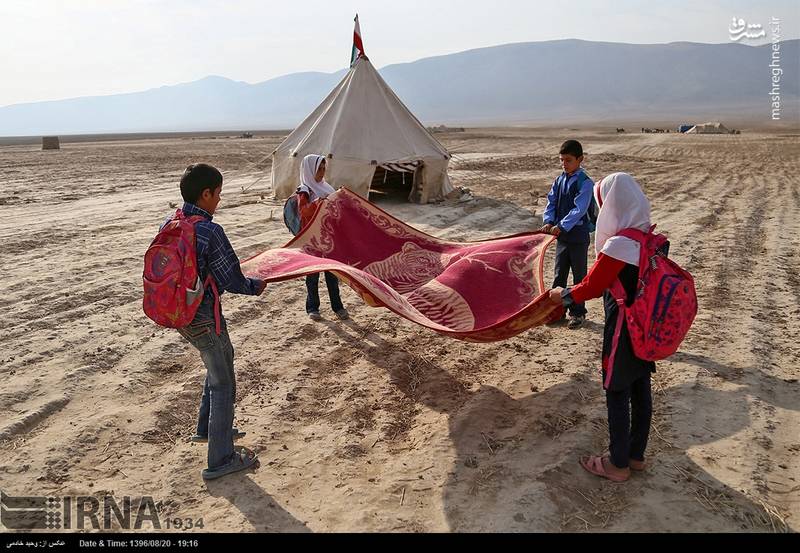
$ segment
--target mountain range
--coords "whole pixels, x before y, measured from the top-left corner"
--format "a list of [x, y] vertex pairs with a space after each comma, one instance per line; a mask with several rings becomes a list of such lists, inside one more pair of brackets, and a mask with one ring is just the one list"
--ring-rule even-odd
[[[665, 44], [628, 44], [569, 40], [499, 45], [381, 67], [380, 74], [419, 119], [428, 124], [492, 125], [496, 124], [606, 122], [724, 119], [728, 124], [747, 121], [771, 122], [772, 45], [752, 46], [738, 43], [710, 44], [680, 42]], [[293, 128], [318, 105], [347, 71], [343, 69], [334, 73], [306, 72], [291, 74], [252, 84], [213, 75], [190, 83], [161, 87], [140, 92], [11, 105], [0, 108], [0, 136], [174, 131], [280, 129]], [[800, 39], [779, 43], [781, 120], [800, 123]]]

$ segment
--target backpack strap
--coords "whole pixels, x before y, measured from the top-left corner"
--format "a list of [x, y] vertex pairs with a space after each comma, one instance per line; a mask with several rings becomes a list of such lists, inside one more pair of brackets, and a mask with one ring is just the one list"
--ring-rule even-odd
[[654, 229], [657, 227], [654, 223], [647, 232], [641, 230], [636, 228], [627, 228], [622, 230], [617, 233], [618, 236], [622, 236], [636, 241], [640, 243], [644, 242], [649, 234], [653, 234]]
[[214, 296], [214, 308], [215, 326], [216, 334], [220, 336], [221, 330], [221, 322], [220, 301], [220, 297], [217, 286], [215, 281], [210, 272], [205, 281], [205, 285], [210, 285], [212, 289]]
[[[204, 287], [208, 287], [210, 284], [214, 297], [214, 313], [216, 334], [220, 336], [221, 330], [221, 320], [220, 297], [217, 285], [215, 280], [211, 274], [210, 267], [209, 272], [204, 282]], [[194, 226], [199, 222], [207, 219], [203, 215], [194, 215], [186, 217], [180, 209], [176, 213], [176, 218], [185, 218]], [[195, 253], [197, 250], [196, 228], [195, 230]]]
[[584, 181], [589, 178], [588, 177], [583, 169], [579, 169], [578, 172], [576, 182], [576, 183], [579, 190]]
[[654, 223], [646, 232], [633, 228], [624, 229], [616, 234], [640, 243], [640, 267], [645, 266], [654, 254], [659, 253], [666, 256], [669, 248], [669, 243], [667, 237], [661, 234], [653, 233], [656, 226]]
[[608, 389], [612, 378], [616, 354], [618, 347], [622, 328], [622, 324], [626, 317], [627, 308], [626, 303], [627, 295], [619, 278], [617, 278], [612, 285], [610, 291], [616, 302], [618, 307], [617, 318], [611, 346], [611, 350], [608, 357], [603, 359], [606, 363], [605, 369], [606, 373], [604, 384], [604, 388]]

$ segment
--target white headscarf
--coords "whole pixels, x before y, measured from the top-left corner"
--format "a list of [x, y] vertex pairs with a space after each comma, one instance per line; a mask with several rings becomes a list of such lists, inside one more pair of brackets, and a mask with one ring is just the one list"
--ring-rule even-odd
[[633, 265], [639, 266], [640, 248], [639, 242], [615, 234], [626, 228], [635, 228], [647, 232], [650, 227], [650, 204], [639, 185], [629, 174], [618, 172], [605, 177], [595, 185], [594, 192], [597, 203], [600, 208], [596, 224], [595, 245], [596, 253], [606, 255]]
[[316, 173], [321, 163], [325, 161], [325, 157], [320, 155], [310, 154], [304, 157], [301, 164], [300, 175], [301, 182], [300, 187], [305, 187], [309, 194], [310, 199], [312, 202], [320, 198], [324, 198], [335, 191], [333, 187], [324, 180], [317, 182], [315, 178]]

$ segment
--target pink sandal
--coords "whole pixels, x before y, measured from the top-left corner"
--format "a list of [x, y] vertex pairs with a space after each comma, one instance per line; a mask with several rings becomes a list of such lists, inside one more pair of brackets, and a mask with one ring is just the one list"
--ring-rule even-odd
[[603, 457], [599, 456], [590, 456], [585, 458], [580, 458], [580, 464], [584, 469], [593, 474], [610, 480], [614, 482], [624, 482], [629, 479], [630, 475], [618, 475], [607, 472], [603, 464]]
[[[645, 471], [650, 465], [645, 461], [641, 461], [633, 459], [629, 459], [629, 467], [631, 471], [640, 472]], [[602, 453], [602, 457], [610, 458], [610, 450], [606, 450]]]

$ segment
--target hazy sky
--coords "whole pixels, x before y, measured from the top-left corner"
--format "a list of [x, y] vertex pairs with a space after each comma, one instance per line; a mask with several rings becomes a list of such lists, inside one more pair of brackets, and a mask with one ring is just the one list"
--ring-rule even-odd
[[722, 43], [730, 41], [728, 29], [734, 16], [765, 26], [773, 16], [781, 18], [783, 39], [800, 37], [800, 3], [796, 0], [749, 0], [673, 1], [631, 0], [547, 2], [524, 0], [299, 0], [284, 2], [241, 0], [0, 0], [0, 53], [0, 105], [43, 100], [138, 91], [163, 85], [192, 81], [212, 74], [252, 83], [298, 71], [334, 71], [348, 66], [354, 14], [359, 13], [365, 50], [377, 67], [476, 48], [507, 43], [571, 38], [628, 43], [661, 43], [679, 41]]

